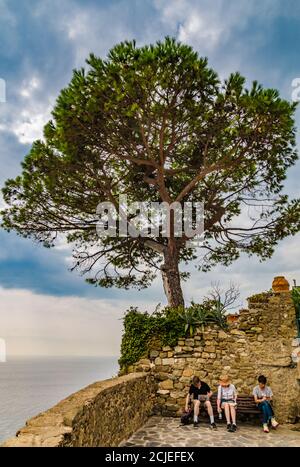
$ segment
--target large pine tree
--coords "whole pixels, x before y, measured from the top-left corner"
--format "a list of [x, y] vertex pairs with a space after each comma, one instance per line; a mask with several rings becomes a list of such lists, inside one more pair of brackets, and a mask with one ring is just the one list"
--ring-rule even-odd
[[[231, 74], [223, 84], [217, 75], [191, 47], [167, 38], [162, 42], [138, 48], [134, 42], [122, 42], [110, 51], [106, 60], [91, 55], [87, 62], [89, 68], [76, 71], [68, 87], [61, 92], [53, 112], [53, 119], [45, 127], [44, 140], [35, 142], [23, 163], [22, 173], [14, 180], [8, 180], [3, 191], [8, 208], [3, 212], [3, 227], [43, 242], [46, 246], [53, 245], [59, 234], [64, 234], [74, 249], [74, 265], [88, 275], [90, 282], [106, 287], [147, 287], [158, 272], [162, 273], [165, 290], [170, 306], [184, 304], [179, 263], [201, 258], [198, 267], [204, 271], [219, 263], [228, 265], [243, 252], [249, 255], [255, 254], [264, 259], [271, 256], [278, 241], [297, 232], [300, 225], [300, 200], [289, 200], [282, 192], [287, 169], [296, 162], [294, 113], [296, 105], [280, 98], [276, 90], [263, 88], [254, 81], [250, 90], [245, 88], [245, 79], [238, 73]], [[98, 237], [96, 230], [98, 202], [109, 201], [118, 209], [119, 194], [126, 194], [129, 202], [140, 201], [171, 202], [202, 201], [205, 206], [205, 231], [203, 243], [197, 248], [190, 247], [185, 236], [179, 238], [174, 235], [172, 221], [169, 239], [159, 235], [152, 239], [141, 237]]]

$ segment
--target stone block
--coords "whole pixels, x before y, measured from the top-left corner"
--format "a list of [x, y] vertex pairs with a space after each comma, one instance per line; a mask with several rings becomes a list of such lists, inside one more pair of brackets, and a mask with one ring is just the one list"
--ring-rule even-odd
[[221, 339], [227, 339], [229, 337], [227, 333], [222, 330], [221, 329], [218, 333], [218, 338]]
[[167, 356], [167, 352], [160, 352], [159, 356], [161, 357], [159, 358], [166, 358]]
[[215, 347], [213, 346], [205, 346], [204, 348], [204, 352], [206, 352], [211, 353], [215, 351]]
[[162, 365], [172, 365], [170, 366], [174, 365], [174, 358], [163, 358], [162, 361]]
[[253, 326], [255, 327], [251, 327], [251, 331], [255, 332], [256, 333], [260, 333], [262, 332], [262, 328], [261, 327]]
[[194, 339], [185, 339], [185, 344], [186, 346], [190, 346], [193, 347], [194, 345]]
[[176, 382], [175, 384], [174, 382], [174, 388], [179, 390], [183, 390], [185, 386], [184, 384], [180, 382]]
[[179, 399], [184, 397], [185, 395], [186, 394], [182, 391], [172, 391], [174, 392], [170, 392], [170, 397], [173, 399]]
[[165, 390], [169, 390], [173, 389], [174, 384], [172, 380], [168, 379], [169, 380], [165, 380], [159, 383], [159, 388]]
[[183, 377], [180, 377], [179, 381], [183, 383], [190, 384], [191, 382], [191, 378], [186, 377], [182, 376]]
[[172, 379], [171, 380], [175, 379], [175, 378], [174, 374], [170, 373], [160, 372], [156, 372], [155, 375], [156, 380], [160, 381], [164, 381], [168, 379]]
[[166, 407], [169, 411], [173, 412], [174, 411], [176, 412], [178, 409], [178, 405], [173, 403], [174, 402], [169, 401], [171, 402], [166, 403]]
[[232, 329], [234, 330], [230, 330], [230, 334], [237, 336], [245, 336], [245, 332], [244, 332], [240, 330]]
[[207, 371], [203, 370], [198, 370], [200, 371], [195, 371], [195, 375], [199, 377], [201, 380], [204, 379], [207, 375], [208, 374]]
[[157, 394], [162, 395], [166, 395], [170, 394], [170, 390], [159, 389], [157, 392]]
[[138, 363], [141, 365], [150, 365], [151, 363], [152, 362], [148, 359], [141, 358], [143, 359], [140, 359]]

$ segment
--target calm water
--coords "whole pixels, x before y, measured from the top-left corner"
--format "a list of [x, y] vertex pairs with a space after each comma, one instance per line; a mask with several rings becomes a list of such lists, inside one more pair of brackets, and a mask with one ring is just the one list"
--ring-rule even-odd
[[24, 425], [27, 419], [49, 408], [70, 394], [96, 381], [109, 378], [116, 375], [118, 371], [118, 357], [96, 357], [52, 358], [14, 358], [4, 363], [0, 363], [0, 441], [15, 435], [16, 430]]

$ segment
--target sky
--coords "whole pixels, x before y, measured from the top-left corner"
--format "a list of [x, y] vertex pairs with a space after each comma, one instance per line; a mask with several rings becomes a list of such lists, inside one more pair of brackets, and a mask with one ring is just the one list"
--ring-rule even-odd
[[[60, 91], [70, 81], [73, 69], [84, 66], [85, 60], [91, 52], [102, 57], [118, 42], [135, 39], [138, 45], [155, 42], [169, 35], [194, 47], [200, 55], [208, 57], [209, 63], [224, 80], [232, 71], [238, 71], [246, 77], [248, 84], [257, 79], [263, 86], [279, 89], [282, 97], [291, 100], [293, 91], [292, 81], [300, 77], [300, 3], [296, 0], [212, 0], [0, 0], [0, 187], [9, 178], [17, 176], [20, 171], [20, 164], [34, 140], [41, 137], [43, 126], [49, 119], [51, 110]], [[153, 311], [158, 303], [166, 303], [159, 277], [148, 290], [138, 292], [96, 288], [89, 285], [75, 272], [69, 272], [71, 251], [63, 244], [49, 250], [0, 229], [0, 339], [5, 339], [8, 358], [13, 355], [118, 355], [122, 330], [122, 316], [129, 305], [138, 306], [144, 310]], [[285, 275], [291, 284], [294, 278], [300, 284], [300, 234], [282, 241], [272, 259], [260, 264], [257, 258], [242, 257], [229, 267], [218, 266], [209, 273], [199, 273], [191, 264], [192, 277], [184, 286], [186, 301], [201, 299], [217, 280], [225, 289], [231, 280], [240, 287], [241, 296], [238, 305], [245, 308], [248, 295], [270, 289], [274, 275]], [[292, 197], [300, 197], [300, 166], [298, 162], [288, 173], [285, 190]], [[6, 83], [6, 102], [2, 102], [1, 90]], [[299, 128], [300, 112], [298, 108], [296, 119]]]

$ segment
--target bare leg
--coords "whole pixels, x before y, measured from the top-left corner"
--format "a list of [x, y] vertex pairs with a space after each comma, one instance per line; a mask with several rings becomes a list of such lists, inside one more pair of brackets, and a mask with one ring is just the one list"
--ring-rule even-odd
[[223, 406], [225, 412], [225, 416], [226, 418], [227, 424], [230, 424], [231, 423], [230, 418], [230, 410], [229, 405], [228, 403], [224, 403]]
[[234, 406], [230, 404], [230, 410], [232, 421], [232, 422], [235, 426], [236, 422], [236, 410], [235, 406]]
[[207, 406], [207, 411], [209, 416], [213, 416], [213, 411], [212, 406], [210, 401], [206, 401], [205, 404], [206, 408]]
[[198, 420], [199, 413], [200, 409], [200, 402], [199, 400], [195, 400], [194, 403], [194, 421], [197, 420]]

